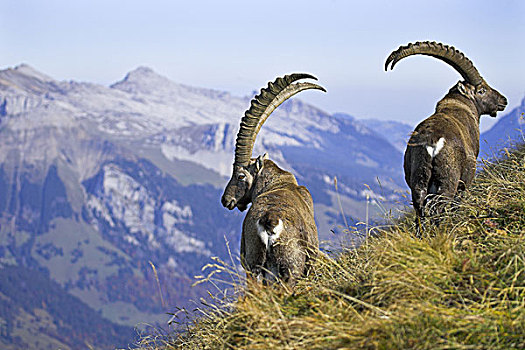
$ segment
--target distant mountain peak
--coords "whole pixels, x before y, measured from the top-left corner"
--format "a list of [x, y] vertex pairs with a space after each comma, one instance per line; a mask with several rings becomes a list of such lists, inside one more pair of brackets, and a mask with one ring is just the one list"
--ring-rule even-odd
[[157, 74], [151, 67], [145, 66], [138, 66], [138, 67], [131, 71], [130, 72], [130, 73], [145, 74]]
[[43, 81], [54, 81], [54, 79], [47, 75], [37, 70], [31, 66], [25, 63], [22, 63], [22, 64], [15, 66], [12, 70], [18, 73], [28, 76], [36, 78]]
[[124, 78], [110, 86], [110, 88], [133, 94], [140, 94], [143, 96], [154, 96], [172, 102], [176, 100], [177, 96], [190, 96], [199, 99], [204, 96], [208, 98], [215, 99], [220, 98], [229, 100], [230, 96], [228, 92], [204, 88], [195, 87], [186, 85], [176, 82], [146, 66], [140, 66], [126, 74]]
[[127, 73], [126, 77], [123, 79], [126, 80], [142, 78], [160, 78], [158, 77], [164, 78], [159, 74], [155, 72], [152, 68], [145, 66], [140, 66]]
[[31, 93], [39, 95], [55, 88], [56, 82], [52, 77], [40, 72], [27, 64], [21, 64], [12, 68], [10, 67], [0, 71], [0, 91], [5, 89], [17, 93]]
[[178, 85], [167, 78], [159, 74], [152, 69], [146, 66], [140, 66], [127, 73], [123, 79], [110, 86], [112, 88], [128, 92], [141, 92], [150, 93], [164, 86], [171, 86]]
[[127, 73], [125, 77], [120, 81], [113, 85], [117, 85], [123, 83], [140, 83], [151, 82], [155, 83], [161, 81], [168, 81], [170, 80], [156, 72], [151, 68], [146, 66], [140, 66]]

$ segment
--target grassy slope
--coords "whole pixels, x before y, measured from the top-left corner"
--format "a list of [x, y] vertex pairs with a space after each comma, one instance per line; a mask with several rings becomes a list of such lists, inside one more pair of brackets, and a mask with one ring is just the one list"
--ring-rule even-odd
[[210, 309], [181, 335], [150, 336], [142, 339], [140, 349], [356, 349], [500, 349], [525, 348], [525, 145], [496, 164], [487, 165], [463, 200], [460, 208], [447, 214], [439, 228], [431, 228], [422, 239], [414, 238], [413, 218], [408, 218], [370, 240], [358, 250], [347, 250], [336, 258], [319, 261], [316, 273], [301, 282], [294, 293], [272, 288], [254, 288], [231, 303]]

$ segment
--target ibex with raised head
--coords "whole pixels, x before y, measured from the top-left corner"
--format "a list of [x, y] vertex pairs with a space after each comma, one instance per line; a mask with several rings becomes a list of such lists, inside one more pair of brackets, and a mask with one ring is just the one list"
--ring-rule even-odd
[[[433, 197], [451, 200], [470, 185], [475, 175], [476, 161], [479, 151], [479, 126], [480, 116], [486, 114], [496, 118], [497, 111], [503, 111], [507, 104], [507, 99], [497, 91], [489, 86], [469, 59], [462, 53], [453, 47], [434, 42], [416, 42], [401, 47], [390, 54], [385, 63], [385, 71], [391, 63], [391, 69], [400, 60], [411, 55], [419, 54], [432, 56], [447, 63], [460, 73], [464, 80], [457, 82], [437, 104], [435, 113], [420, 123], [410, 137], [404, 157], [404, 168], [406, 181], [411, 190], [413, 204], [418, 218], [425, 215], [425, 204]], [[441, 213], [443, 200], [439, 200], [436, 209], [436, 214]]]
[[278, 278], [290, 286], [294, 286], [298, 278], [306, 274], [313, 258], [317, 255], [319, 246], [317, 230], [314, 219], [313, 201], [309, 192], [304, 186], [299, 186], [293, 174], [280, 168], [265, 155], [255, 158], [251, 158], [253, 148], [256, 137], [264, 122], [279, 105], [298, 92], [308, 89], [317, 89], [325, 91], [321, 86], [307, 82], [293, 83], [304, 78], [317, 79], [309, 74], [290, 74], [271, 82], [251, 102], [251, 106], [242, 118], [236, 141], [233, 174], [226, 187], [221, 200], [224, 207], [232, 210], [236, 207], [242, 212], [252, 203], [243, 223], [241, 242], [241, 263], [249, 275], [259, 281], [272, 281]]

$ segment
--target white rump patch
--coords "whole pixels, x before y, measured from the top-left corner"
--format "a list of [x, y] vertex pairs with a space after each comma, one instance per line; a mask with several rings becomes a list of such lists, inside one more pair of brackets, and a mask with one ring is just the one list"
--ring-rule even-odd
[[443, 137], [441, 137], [436, 143], [434, 146], [426, 146], [427, 151], [431, 157], [432, 159], [440, 152], [443, 147], [445, 143], [445, 138]]
[[272, 231], [269, 232], [265, 230], [264, 226], [262, 226], [258, 220], [257, 225], [257, 231], [260, 238], [263, 244], [264, 244], [267, 250], [269, 246], [273, 246], [276, 242], [280, 235], [283, 230], [284, 226], [282, 221], [280, 218], [278, 224], [274, 227]]
[[267, 249], [268, 247], [268, 240], [269, 236], [265, 229], [262, 225], [261, 226], [258, 220], [257, 225], [257, 232], [262, 242]]
[[279, 219], [279, 221], [277, 225], [273, 228], [273, 233], [270, 237], [269, 244], [272, 245], [276, 242], [284, 228], [283, 223], [281, 219]]

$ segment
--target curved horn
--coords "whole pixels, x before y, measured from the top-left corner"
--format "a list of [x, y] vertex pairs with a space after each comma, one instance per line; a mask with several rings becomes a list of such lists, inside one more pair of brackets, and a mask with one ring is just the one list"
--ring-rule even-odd
[[480, 84], [483, 80], [480, 74], [473, 64], [463, 53], [451, 46], [440, 43], [426, 41], [422, 42], [410, 43], [405, 46], [400, 46], [397, 50], [392, 52], [387, 59], [385, 65], [385, 70], [387, 70], [390, 63], [392, 70], [397, 62], [406, 57], [417, 54], [428, 55], [442, 60], [450, 65], [458, 71], [466, 81], [474, 85]]
[[309, 89], [317, 89], [326, 92], [324, 88], [316, 84], [305, 82], [293, 84], [295, 81], [306, 78], [317, 80], [314, 76], [304, 73], [294, 73], [283, 77], [279, 77], [273, 82], [269, 82], [267, 87], [262, 89], [259, 95], [252, 99], [250, 108], [245, 113], [241, 120], [239, 132], [238, 131], [235, 148], [235, 158], [234, 165], [247, 166], [251, 157], [255, 139], [262, 126], [266, 120], [277, 107], [289, 98], [301, 91]]

